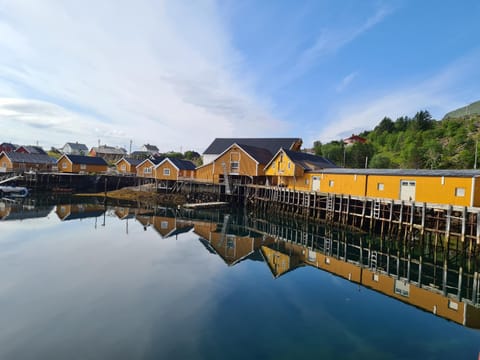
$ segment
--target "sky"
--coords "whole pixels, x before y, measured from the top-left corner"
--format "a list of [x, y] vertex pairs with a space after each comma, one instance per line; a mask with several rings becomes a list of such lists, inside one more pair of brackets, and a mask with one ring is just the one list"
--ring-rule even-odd
[[0, 141], [27, 145], [38, 144], [47, 149], [78, 141], [90, 147], [104, 144], [137, 150], [145, 143], [156, 144], [162, 152], [194, 150], [201, 153], [216, 137], [301, 137], [305, 148], [311, 147], [314, 141], [330, 142], [372, 128], [384, 117], [413, 116], [418, 110], [429, 110], [435, 119], [440, 119], [449, 111], [480, 99], [480, 1], [476, 0], [361, 0], [137, 0], [133, 1], [119, 0], [0, 0]]

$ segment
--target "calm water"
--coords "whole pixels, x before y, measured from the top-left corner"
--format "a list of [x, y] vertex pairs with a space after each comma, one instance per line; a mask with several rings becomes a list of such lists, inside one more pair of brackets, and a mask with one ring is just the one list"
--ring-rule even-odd
[[[335, 233], [321, 250], [314, 237], [303, 239], [305, 246], [282, 240], [299, 235], [293, 223], [284, 228], [246, 218], [214, 213], [178, 214], [160, 209], [153, 213], [142, 210], [87, 204], [76, 205], [64, 204], [33, 207], [0, 203], [0, 289], [0, 359], [291, 359], [295, 358], [386, 359], [477, 359], [480, 351], [480, 330], [465, 326], [421, 308], [423, 303], [430, 304], [428, 292], [419, 295], [419, 305], [408, 304], [414, 296], [413, 284], [401, 301], [371, 288], [360, 285], [355, 281], [356, 271], [347, 264], [360, 261], [366, 263], [364, 250], [355, 252], [357, 242], [363, 249], [365, 239], [349, 234]], [[446, 292], [457, 294], [455, 266], [464, 266], [461, 298], [473, 299], [471, 273], [478, 270], [478, 259], [458, 259], [447, 248], [447, 262], [453, 269], [446, 279]], [[443, 258], [427, 248], [422, 250], [424, 264], [421, 277], [441, 297], [443, 277], [429, 261], [441, 263]], [[398, 261], [386, 265], [412, 279], [419, 278], [419, 267]], [[480, 325], [480, 309], [472, 306], [464, 317], [471, 323]], [[348, 271], [342, 275], [320, 269], [322, 261]], [[457, 309], [450, 309], [453, 315], [464, 309], [464, 302], [456, 301]], [[328, 235], [328, 230], [307, 227], [308, 231]], [[390, 244], [393, 253], [398, 254], [405, 248]], [[386, 264], [378, 254], [378, 269]], [[341, 264], [342, 250], [348, 259]], [[334, 241], [343, 238], [344, 243]]]

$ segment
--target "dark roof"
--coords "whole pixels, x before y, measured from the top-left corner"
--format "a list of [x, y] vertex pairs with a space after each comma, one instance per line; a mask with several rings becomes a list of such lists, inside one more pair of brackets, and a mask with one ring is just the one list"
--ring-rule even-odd
[[266, 164], [271, 160], [273, 155], [272, 154], [268, 149], [262, 148], [257, 147], [244, 144], [237, 143], [238, 147], [239, 146], [251, 156], [260, 164]]
[[148, 144], [144, 144], [145, 149], [150, 152], [150, 151], [157, 152], [159, 151], [158, 147], [154, 145]]
[[480, 170], [438, 170], [416, 169], [365, 169], [343, 168], [332, 168], [324, 171], [325, 173], [346, 174], [371, 175], [399, 176], [435, 176], [458, 177], [480, 177]]
[[294, 162], [302, 166], [304, 170], [313, 170], [325, 168], [336, 168], [337, 166], [332, 162], [328, 159], [318, 156], [302, 152], [297, 152], [283, 149], [286, 155]]
[[184, 160], [176, 158], [166, 158], [169, 160], [179, 169], [182, 170], [195, 170], [196, 166], [190, 161], [188, 160]]
[[19, 148], [23, 147], [28, 153], [32, 154], [36, 154], [47, 155], [47, 153], [39, 146], [34, 146], [30, 145], [28, 146], [22, 146]]
[[296, 142], [301, 142], [301, 138], [216, 138], [210, 145], [202, 154], [221, 154], [234, 143], [261, 148], [268, 150], [272, 154], [274, 154], [281, 148], [291, 149]]
[[6, 156], [13, 162], [18, 163], [22, 163], [45, 164], [55, 164], [57, 160], [45, 154], [18, 153], [16, 152], [5, 152]]
[[60, 219], [63, 221], [74, 220], [90, 218], [94, 218], [102, 216], [105, 212], [104, 210], [94, 210], [92, 211], [79, 212], [69, 213], [66, 217]]
[[77, 164], [96, 165], [107, 165], [106, 161], [103, 158], [99, 157], [88, 156], [76, 155], [65, 155], [73, 164]]
[[152, 156], [147, 159], [149, 160], [155, 165], [157, 165], [162, 162], [165, 158], [164, 156]]
[[81, 143], [75, 142], [77, 143], [67, 142], [64, 147], [67, 145], [69, 145], [72, 150], [83, 151], [87, 151], [88, 153], [88, 149], [86, 145]]
[[97, 154], [114, 155], [124, 155], [126, 154], [126, 150], [122, 148], [118, 148], [105, 145], [102, 145], [98, 147], [93, 147], [92, 150], [94, 150]]
[[3, 142], [5, 143], [1, 143], [0, 146], [1, 147], [9, 147], [13, 149], [14, 149], [18, 148], [16, 147], [18, 146], [11, 143]]
[[136, 166], [142, 162], [144, 160], [142, 160], [135, 158], [124, 157], [119, 161], [124, 160], [130, 164], [131, 165]]

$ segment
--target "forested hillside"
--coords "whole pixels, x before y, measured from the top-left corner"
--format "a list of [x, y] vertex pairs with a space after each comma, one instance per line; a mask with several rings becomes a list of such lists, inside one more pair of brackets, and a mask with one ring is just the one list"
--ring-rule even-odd
[[407, 168], [430, 169], [474, 169], [476, 144], [480, 137], [479, 129], [480, 123], [480, 115], [471, 114], [454, 118], [446, 117], [440, 121], [434, 120], [428, 111], [419, 111], [414, 117], [410, 118], [406, 116], [393, 120], [385, 116], [372, 131], [365, 131], [357, 135], [368, 139], [365, 144], [359, 143], [345, 146], [342, 140], [334, 141], [324, 144], [315, 141], [314, 147], [316, 154], [324, 156], [334, 161], [337, 165], [356, 168], [364, 168], [367, 161], [368, 168]]

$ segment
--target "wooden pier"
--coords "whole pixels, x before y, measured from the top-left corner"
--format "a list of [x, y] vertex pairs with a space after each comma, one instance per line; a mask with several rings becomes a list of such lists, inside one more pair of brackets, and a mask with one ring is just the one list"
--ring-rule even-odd
[[282, 188], [277, 188], [261, 186], [249, 186], [245, 200], [247, 206], [254, 209], [259, 209], [269, 213], [286, 214], [337, 225], [349, 227], [363, 231], [370, 231], [385, 236], [401, 238], [408, 240], [422, 240], [425, 236], [434, 237], [434, 241], [442, 241], [447, 242], [451, 240], [467, 243], [472, 247], [480, 243], [480, 208], [474, 208], [468, 207], [383, 199], [325, 193], [298, 191]]

